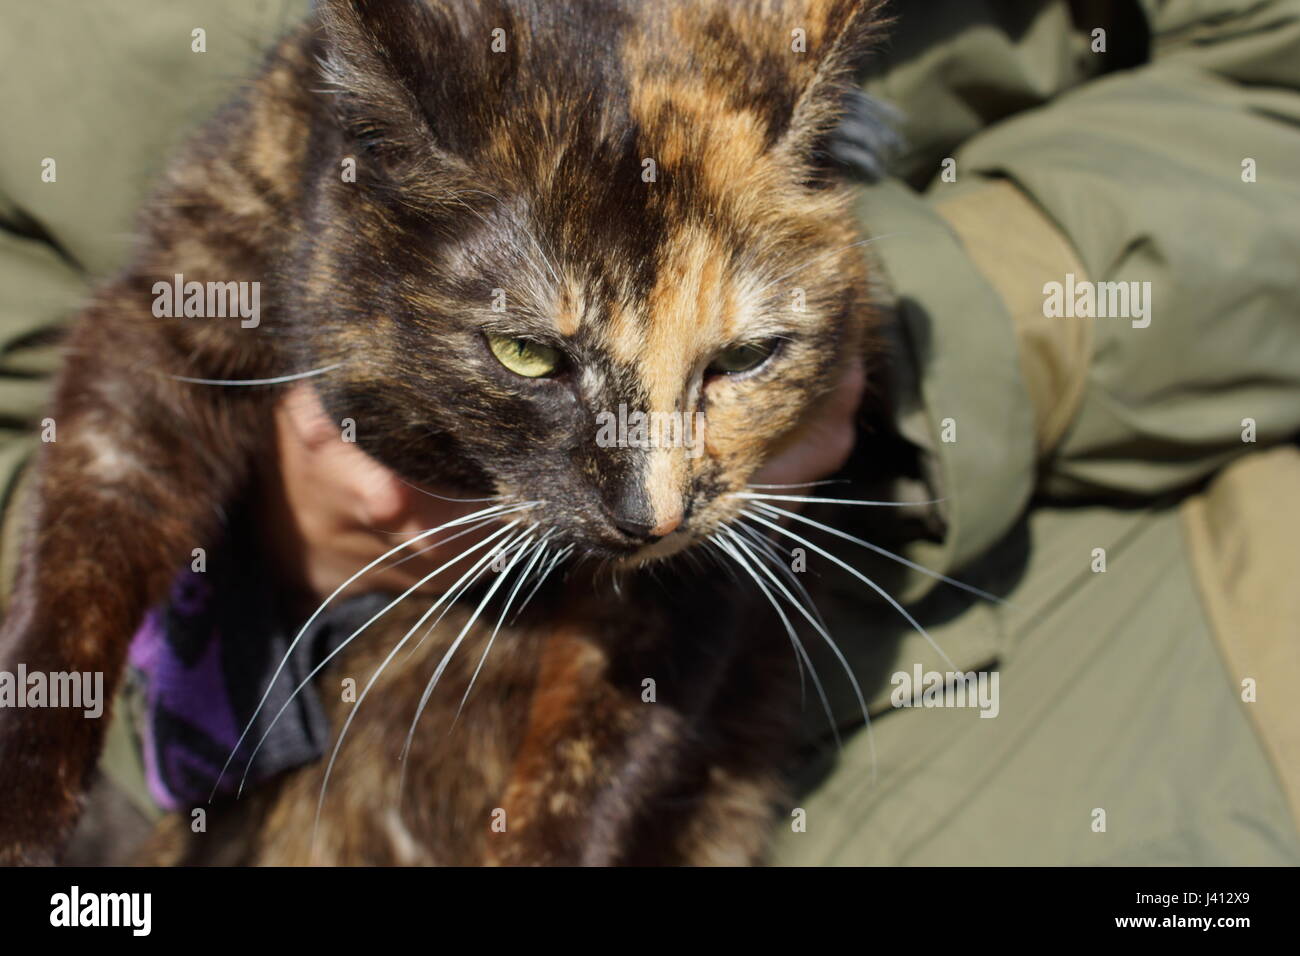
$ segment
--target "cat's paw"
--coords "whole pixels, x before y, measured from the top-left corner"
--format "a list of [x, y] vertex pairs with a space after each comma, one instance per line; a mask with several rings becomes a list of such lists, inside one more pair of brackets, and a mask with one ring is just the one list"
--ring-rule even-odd
[[[45, 866], [53, 866], [56, 861], [56, 847], [26, 843], [18, 843], [7, 845], [0, 845], [0, 867]], [[6, 839], [0, 833], [0, 840]]]
[[9, 763], [0, 765], [0, 866], [49, 866], [55, 863], [65, 835], [69, 833], [78, 810], [77, 802], [67, 803], [58, 795], [38, 792], [39, 788], [33, 785], [25, 770], [18, 771]]
[[0, 866], [44, 866], [54, 864], [64, 844], [75, 826], [81, 810], [81, 797], [75, 786], [68, 785], [68, 781], [85, 779], [79, 760], [70, 759], [80, 752], [75, 748], [62, 750], [47, 746], [49, 739], [35, 723], [37, 717], [50, 715], [59, 711], [0, 711]]
[[13, 787], [0, 786], [0, 866], [54, 866], [80, 810], [79, 801], [63, 799], [50, 795], [38, 795], [34, 787], [23, 794], [15, 794]]

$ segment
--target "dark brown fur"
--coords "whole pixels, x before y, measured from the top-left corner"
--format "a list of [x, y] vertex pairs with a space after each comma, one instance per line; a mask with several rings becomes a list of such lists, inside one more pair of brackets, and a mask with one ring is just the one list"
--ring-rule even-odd
[[[340, 863], [363, 865], [749, 863], [758, 856], [783, 793], [773, 755], [782, 751], [798, 694], [787, 650], [741, 631], [727, 608], [701, 620], [699, 593], [683, 595], [693, 603], [674, 606], [650, 593], [629, 596], [651, 611], [630, 628], [625, 611], [583, 583], [551, 596], [564, 610], [541, 615], [563, 623], [510, 628], [498, 638], [508, 653], [492, 653], [458, 722], [456, 712], [481, 651], [484, 634], [447, 670], [415, 736], [403, 789], [399, 751], [427, 677], [469, 614], [461, 610], [408, 660], [385, 670], [348, 733], [324, 798], [319, 827], [314, 830], [325, 765], [304, 769], [230, 806], [208, 810], [208, 832], [192, 833], [189, 813], [170, 818], [141, 857], [145, 863], [296, 865]], [[391, 642], [370, 641], [322, 682], [329, 716], [337, 729], [354, 706], [337, 693], [344, 676], [362, 685], [381, 663]], [[709, 628], [709, 642], [666, 644], [662, 636], [686, 626]], [[656, 701], [642, 700], [644, 678], [656, 680]], [[395, 630], [410, 625], [410, 615], [391, 622]]]
[[[174, 165], [143, 215], [141, 244], [127, 272], [101, 290], [74, 326], [54, 405], [59, 440], [42, 450], [26, 552], [0, 643], [0, 667], [103, 671], [115, 686], [132, 630], [197, 544], [211, 539], [219, 507], [242, 495], [268, 451], [275, 389], [195, 387], [172, 378], [257, 379], [344, 362], [315, 382], [334, 419], [354, 418], [361, 447], [410, 481], [546, 501], [530, 518], [596, 561], [634, 564], [656, 555], [618, 529], [686, 517], [671, 549], [694, 544], [735, 516], [734, 491], [791, 436], [865, 340], [866, 283], [842, 188], [818, 164], [819, 151], [879, 19], [867, 0], [378, 2], [332, 0], [321, 17], [282, 43], [245, 96], [222, 112]], [[316, 862], [747, 862], [756, 859], [776, 800], [790, 651], [738, 628], [722, 579], [684, 576], [668, 590], [637, 574], [621, 598], [592, 596], [592, 571], [579, 569], [500, 639], [455, 734], [445, 734], [477, 654], [461, 654], [423, 720], [394, 837], [395, 753], [441, 641], [383, 679], [344, 747], [316, 843]], [[67, 710], [0, 713], [0, 861], [48, 860], [74, 823], [106, 726]], [[263, 862], [306, 862], [320, 768], [308, 768], [255, 798], [196, 845], [169, 851], [172, 859], [227, 858]], [[708, 453], [596, 447], [593, 414], [618, 407], [708, 413]], [[151, 286], [180, 272], [190, 281], [261, 281], [263, 318], [255, 332], [230, 319], [154, 319]], [[486, 329], [555, 343], [596, 374], [523, 382], [494, 360], [481, 339]], [[759, 332], [788, 337], [778, 368], [751, 380], [701, 384], [701, 365], [720, 349]], [[401, 631], [388, 622], [335, 670], [363, 679]], [[644, 677], [659, 681], [659, 703], [641, 702]], [[787, 309], [793, 286], [806, 290], [806, 314]], [[793, 28], [807, 30], [807, 54], [789, 52]], [[356, 157], [358, 182], [342, 182], [339, 162]], [[492, 809], [506, 810], [506, 833], [488, 831]], [[489, 307], [499, 287], [511, 305], [505, 318]], [[506, 53], [489, 51], [495, 27], [506, 29]], [[643, 159], [656, 159], [657, 181], [642, 181]]]

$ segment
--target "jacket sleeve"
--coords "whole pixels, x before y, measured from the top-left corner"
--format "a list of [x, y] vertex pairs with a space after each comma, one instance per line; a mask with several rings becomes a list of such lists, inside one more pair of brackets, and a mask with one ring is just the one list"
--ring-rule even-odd
[[128, 254], [134, 212], [172, 149], [254, 69], [263, 49], [307, 10], [307, 0], [279, 0], [264, 4], [220, 0], [197, 7], [158, 0], [142, 0], [123, 9], [91, 7], [73, 0], [48, 0], [6, 11], [6, 29], [0, 32], [0, 59], [9, 75], [22, 80], [0, 102], [0, 281], [0, 506], [5, 510], [0, 532], [0, 591], [9, 591], [21, 521], [21, 475], [39, 439], [52, 373], [58, 365], [58, 336], [93, 282], [110, 274]]
[[[1092, 31], [1049, 2], [1015, 29], [992, 29], [998, 18], [960, 30], [920, 56], [908, 53], [867, 87], [908, 114], [914, 147], [902, 160], [900, 180], [865, 189], [859, 211], [869, 231], [885, 237], [871, 246], [884, 268], [904, 333], [903, 363], [912, 366], [917, 395], [901, 400], [900, 430], [920, 447], [948, 529], [942, 546], [921, 545], [922, 559], [942, 571], [962, 566], [1007, 533], [1029, 496], [1139, 502], [1185, 493], [1241, 454], [1294, 439], [1300, 425], [1300, 2], [1280, 0], [1249, 5], [1174, 0], [1144, 4], [1117, 22], [1143, 31], [1141, 61], [1117, 67], [1091, 51]], [[1089, 284], [1123, 314], [1089, 317], [1082, 289]], [[1037, 67], [1064, 60], [1073, 69]]]
[[0, 541], [0, 575], [7, 584], [11, 578], [18, 538], [13, 521], [23, 466], [39, 441], [40, 425], [48, 399], [49, 381], [57, 362], [57, 337], [64, 317], [70, 313], [85, 290], [83, 276], [46, 241], [20, 233], [11, 219], [9, 228], [0, 228], [0, 507], [4, 508], [3, 537]]

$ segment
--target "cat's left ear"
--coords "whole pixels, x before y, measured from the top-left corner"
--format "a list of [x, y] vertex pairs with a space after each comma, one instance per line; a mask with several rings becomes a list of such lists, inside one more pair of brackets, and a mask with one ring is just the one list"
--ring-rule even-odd
[[871, 105], [860, 87], [861, 73], [885, 36], [891, 21], [885, 14], [886, 0], [796, 0], [786, 12], [789, 27], [788, 46], [781, 58], [788, 66], [796, 93], [787, 127], [774, 148], [793, 165], [813, 167], [836, 161], [844, 162], [843, 131], [845, 122], [863, 124], [868, 137], [857, 136], [856, 164], [864, 174], [879, 173], [880, 154], [893, 142], [885, 111]]
[[426, 79], [432, 72], [439, 50], [451, 46], [455, 28], [438, 10], [415, 0], [321, 0], [316, 7], [322, 30], [322, 50], [318, 58], [334, 111], [345, 134], [392, 168], [439, 160], [434, 133], [422, 103]]

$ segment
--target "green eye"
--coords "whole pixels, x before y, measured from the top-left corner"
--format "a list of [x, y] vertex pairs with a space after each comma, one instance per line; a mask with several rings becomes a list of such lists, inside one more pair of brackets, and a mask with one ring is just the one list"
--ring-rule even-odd
[[542, 344], [524, 339], [495, 334], [487, 334], [487, 341], [492, 352], [505, 368], [521, 376], [529, 378], [539, 378], [555, 373], [561, 365], [562, 355], [560, 351]]
[[729, 348], [718, 354], [708, 368], [712, 373], [733, 374], [746, 372], [756, 369], [770, 358], [775, 351], [778, 344], [777, 338], [765, 342], [740, 345]]

